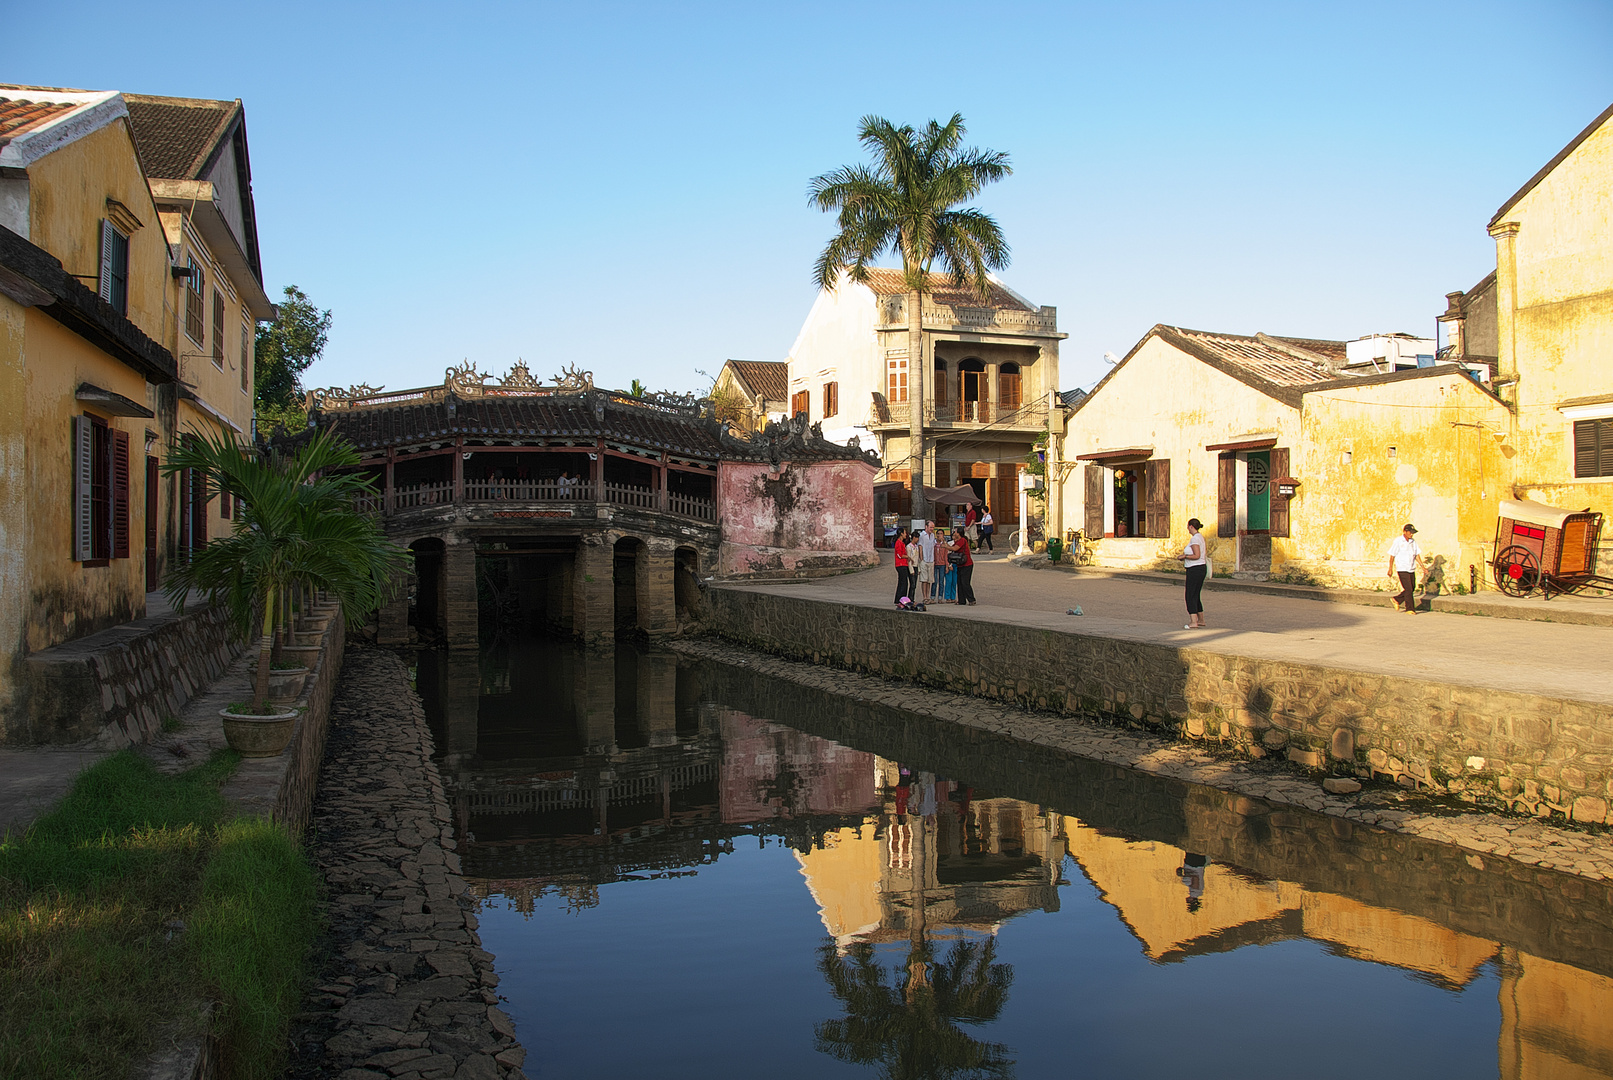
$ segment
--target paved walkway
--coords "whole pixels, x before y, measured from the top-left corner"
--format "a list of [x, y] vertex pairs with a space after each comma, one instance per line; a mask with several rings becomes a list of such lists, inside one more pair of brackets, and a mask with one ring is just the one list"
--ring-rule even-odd
[[[933, 605], [915, 618], [948, 618], [1065, 630], [1237, 655], [1441, 681], [1453, 684], [1613, 705], [1613, 627], [1506, 620], [1440, 612], [1404, 615], [1387, 608], [1334, 604], [1247, 592], [1219, 591], [1205, 594], [1207, 630], [1186, 630], [1181, 578], [1155, 582], [1101, 573], [1068, 573], [1012, 563], [1000, 556], [978, 562], [973, 579], [978, 606]], [[807, 597], [872, 607], [892, 604], [896, 575], [887, 551], [880, 569], [814, 581], [722, 587]], [[1085, 613], [1078, 618], [1064, 613], [1077, 606]]]

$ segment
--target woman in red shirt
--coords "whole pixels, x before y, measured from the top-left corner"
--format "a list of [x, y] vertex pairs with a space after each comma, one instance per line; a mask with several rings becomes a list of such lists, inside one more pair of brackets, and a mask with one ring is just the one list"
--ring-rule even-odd
[[949, 550], [962, 553], [962, 562], [956, 565], [957, 575], [957, 605], [978, 604], [972, 589], [972, 579], [973, 561], [969, 542], [961, 530], [955, 528]]
[[894, 554], [897, 573], [897, 588], [894, 602], [901, 607], [904, 597], [910, 599], [912, 580], [908, 549], [910, 532], [904, 526], [897, 535], [894, 544]]

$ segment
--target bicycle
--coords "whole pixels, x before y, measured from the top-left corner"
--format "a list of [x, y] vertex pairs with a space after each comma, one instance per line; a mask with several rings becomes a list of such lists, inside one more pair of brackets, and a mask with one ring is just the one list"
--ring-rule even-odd
[[[1039, 519], [1032, 517], [1028, 524], [1028, 541], [1032, 545], [1045, 539], [1045, 532]], [[1021, 529], [1015, 529], [1009, 535], [1008, 548], [1010, 552], [1017, 552], [1020, 547]]]
[[1066, 549], [1074, 566], [1089, 566], [1094, 564], [1096, 560], [1096, 548], [1092, 540], [1085, 534], [1084, 530], [1076, 530], [1071, 535], [1071, 540]]

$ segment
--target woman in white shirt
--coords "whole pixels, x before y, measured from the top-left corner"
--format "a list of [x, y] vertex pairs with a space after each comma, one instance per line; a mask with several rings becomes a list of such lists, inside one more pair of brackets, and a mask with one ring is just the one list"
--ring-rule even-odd
[[1201, 595], [1203, 585], [1207, 577], [1209, 564], [1206, 543], [1201, 531], [1202, 523], [1196, 518], [1190, 518], [1187, 524], [1190, 534], [1188, 545], [1177, 557], [1186, 567], [1186, 605], [1190, 623], [1185, 625], [1184, 629], [1205, 628]]

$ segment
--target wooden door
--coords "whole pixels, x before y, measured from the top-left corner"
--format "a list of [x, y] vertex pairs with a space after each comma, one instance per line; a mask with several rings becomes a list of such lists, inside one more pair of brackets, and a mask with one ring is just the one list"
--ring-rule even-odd
[[158, 575], [159, 570], [158, 549], [159, 487], [159, 463], [157, 457], [147, 456], [145, 467], [145, 588], [149, 593], [159, 586]]
[[1237, 534], [1236, 477], [1236, 460], [1233, 454], [1222, 454], [1218, 460], [1218, 512], [1217, 535], [1224, 538], [1233, 537]]
[[1084, 476], [1085, 498], [1083, 531], [1090, 540], [1100, 539], [1105, 535], [1104, 522], [1105, 498], [1105, 468], [1100, 465], [1090, 464], [1086, 466]]

